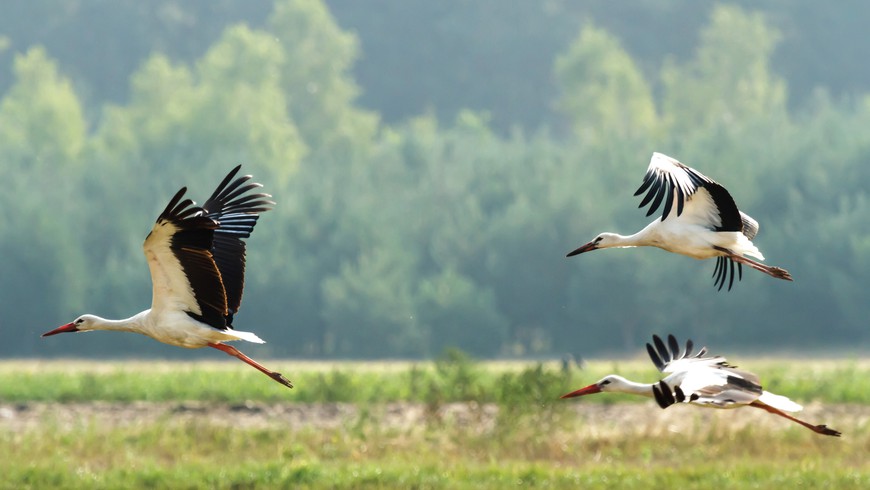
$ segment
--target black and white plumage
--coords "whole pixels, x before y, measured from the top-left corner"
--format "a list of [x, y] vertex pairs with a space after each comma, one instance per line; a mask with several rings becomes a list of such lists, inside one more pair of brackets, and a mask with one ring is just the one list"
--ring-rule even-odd
[[236, 330], [232, 326], [233, 317], [240, 307], [244, 285], [245, 263], [245, 238], [249, 237], [259, 218], [259, 214], [268, 210], [274, 205], [268, 194], [250, 192], [263, 186], [250, 182], [251, 175], [236, 177], [241, 165], [230, 171], [202, 206], [197, 206], [191, 199], [183, 199], [187, 188], [179, 189], [159, 217], [142, 245], [149, 267], [153, 286], [151, 308], [124, 320], [107, 320], [94, 315], [84, 314], [72, 322], [45, 333], [43, 337], [61, 333], [100, 330], [126, 331], [144, 334], [164, 343], [187, 348], [214, 347], [242, 360], [291, 389], [292, 383], [279, 373], [269, 370], [223, 342], [238, 340], [260, 343], [265, 342], [253, 333]]
[[756, 221], [738, 209], [732, 197], [724, 187], [697, 171], [664, 154], [653, 153], [644, 181], [634, 195], [646, 194], [638, 207], [650, 206], [646, 216], [652, 215], [663, 205], [661, 218], [652, 222], [639, 232], [629, 236], [603, 232], [593, 240], [569, 253], [569, 257], [597, 249], [620, 247], [651, 246], [698, 259], [717, 258], [714, 271], [715, 283], [721, 291], [727, 280], [729, 291], [733, 285], [735, 276], [741, 280], [743, 264], [779, 279], [792, 280], [791, 275], [783, 268], [767, 266], [745, 256], [751, 256], [764, 261], [763, 255], [751, 241], [757, 235], [759, 227]]
[[632, 382], [618, 375], [609, 375], [593, 384], [562, 396], [568, 398], [603, 392], [617, 392], [633, 394], [654, 398], [659, 406], [664, 409], [678, 403], [687, 403], [712, 408], [728, 409], [749, 406], [759, 408], [788, 419], [820, 434], [839, 437], [841, 433], [824, 425], [813, 425], [785, 413], [802, 411], [801, 406], [785, 397], [763, 390], [758, 376], [729, 364], [723, 356], [708, 356], [705, 346], [694, 353], [692, 340], [688, 340], [682, 347], [673, 335], [669, 335], [667, 344], [654, 334], [652, 344], [647, 343], [647, 351], [652, 361], [661, 372], [668, 375], [656, 383], [648, 384]]

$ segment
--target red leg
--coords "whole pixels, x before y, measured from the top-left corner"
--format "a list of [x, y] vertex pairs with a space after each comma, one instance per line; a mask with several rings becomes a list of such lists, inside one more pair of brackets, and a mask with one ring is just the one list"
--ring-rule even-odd
[[729, 257], [736, 262], [741, 263], [767, 274], [773, 277], [790, 281], [794, 280], [788, 271], [779, 267], [769, 266], [760, 263], [745, 257], [734, 255], [730, 255]]
[[714, 248], [726, 254], [726, 256], [735, 262], [746, 265], [752, 268], [765, 273], [775, 278], [791, 281], [794, 280], [788, 271], [779, 267], [769, 266], [745, 257], [735, 254], [730, 250], [722, 247], [714, 246]]
[[293, 388], [293, 384], [281, 374], [270, 370], [248, 357], [237, 349], [229, 345], [218, 343], [209, 343], [208, 346], [222, 351], [243, 361], [257, 369], [288, 388]]
[[824, 425], [813, 425], [789, 415], [780, 410], [760, 402], [755, 401], [750, 404], [751, 406], [765, 410], [773, 414], [783, 417], [800, 424], [813, 431], [820, 434], [839, 437], [841, 433]]

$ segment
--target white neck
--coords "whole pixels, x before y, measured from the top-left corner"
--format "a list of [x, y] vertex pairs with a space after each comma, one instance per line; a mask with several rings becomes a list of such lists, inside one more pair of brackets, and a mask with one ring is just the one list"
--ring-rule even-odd
[[613, 387], [612, 391], [649, 397], [654, 397], [653, 390], [652, 391], [653, 384], [639, 383], [628, 380], [625, 380]]
[[608, 239], [606, 243], [599, 246], [599, 248], [618, 248], [642, 246], [646, 246], [651, 244], [650, 236], [653, 226], [651, 224], [634, 234], [626, 236], [615, 233], [608, 234]]
[[661, 229], [660, 220], [656, 219], [635, 234], [626, 237], [626, 240], [632, 242], [637, 246], [647, 246], [654, 245], [658, 240]]
[[120, 331], [142, 333], [144, 324], [143, 320], [148, 312], [148, 309], [130, 318], [116, 320], [101, 318], [93, 314], [93, 319], [88, 326], [88, 328], [82, 331], [91, 330]]
[[625, 379], [624, 377], [617, 375], [611, 375], [601, 380], [609, 380], [611, 382], [603, 385], [599, 382], [602, 391], [607, 392], [614, 392], [631, 394], [649, 397], [654, 397], [653, 390], [653, 384], [639, 383]]

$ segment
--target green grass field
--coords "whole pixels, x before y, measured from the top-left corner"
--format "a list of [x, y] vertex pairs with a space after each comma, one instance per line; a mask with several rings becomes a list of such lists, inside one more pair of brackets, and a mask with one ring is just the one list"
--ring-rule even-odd
[[653, 402], [603, 394], [576, 400], [558, 400], [559, 395], [613, 372], [651, 382], [658, 373], [645, 362], [591, 363], [585, 369], [563, 374], [556, 364], [472, 363], [460, 356], [433, 363], [324, 363], [268, 362], [296, 383], [290, 391], [241, 363], [75, 362], [6, 361], [0, 367], [0, 488], [629, 488], [870, 488], [870, 363], [861, 360], [838, 362], [821, 360], [789, 365], [777, 360], [741, 359], [740, 366], [760, 373], [768, 389], [788, 396], [808, 407], [801, 416], [815, 423], [826, 423], [844, 432], [842, 438], [824, 437], [756, 409], [721, 411], [682, 406], [661, 410]]

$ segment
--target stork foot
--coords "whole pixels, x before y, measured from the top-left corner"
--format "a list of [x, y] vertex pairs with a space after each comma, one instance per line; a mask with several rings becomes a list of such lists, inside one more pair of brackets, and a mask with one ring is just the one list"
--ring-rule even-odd
[[268, 374], [272, 379], [291, 389], [293, 388], [292, 382], [285, 377], [281, 373], [275, 372], [270, 373], [272, 374]]
[[786, 270], [779, 267], [770, 267], [768, 270], [769, 275], [776, 278], [791, 281], [793, 281], [791, 274]]
[[827, 435], [837, 437], [841, 437], [841, 432], [828, 427], [823, 424], [821, 425], [817, 425], [813, 427], [813, 430], [818, 433], [823, 435]]
[[[774, 266], [769, 266], [740, 255], [735, 254], [729, 250], [719, 247], [713, 247], [716, 249], [725, 253], [728, 258], [739, 264], [744, 264], [757, 270], [765, 273], [775, 278], [791, 281], [793, 281], [791, 274], [786, 270], [782, 268]], [[733, 270], [732, 272], [732, 281], [733, 279]], [[724, 263], [722, 266], [724, 271]]]

